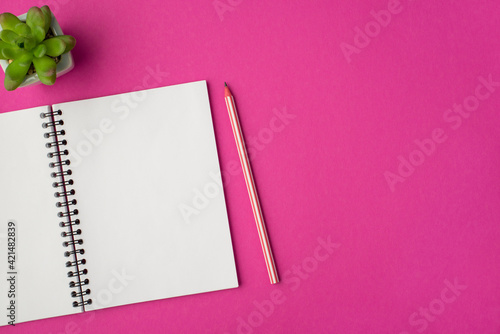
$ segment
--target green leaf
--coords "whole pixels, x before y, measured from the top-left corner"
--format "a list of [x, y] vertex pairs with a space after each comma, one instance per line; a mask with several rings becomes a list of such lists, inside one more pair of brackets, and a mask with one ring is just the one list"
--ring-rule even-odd
[[34, 37], [30, 36], [28, 37], [21, 37], [19, 41], [18, 40], [18, 45], [20, 48], [24, 48], [25, 50], [30, 51], [37, 46], [38, 43], [36, 41]]
[[14, 61], [17, 61], [18, 63], [28, 67], [31, 65], [33, 58], [33, 54], [32, 52], [22, 51], [18, 58]]
[[62, 39], [56, 37], [48, 39], [42, 42], [42, 44], [46, 46], [47, 50], [46, 54], [52, 57], [56, 57], [64, 53], [65, 49], [66, 49], [66, 45]]
[[64, 51], [63, 54], [68, 52], [72, 50], [75, 46], [76, 44], [76, 40], [73, 36], [67, 35], [61, 35], [50, 39], [53, 39], [60, 40], [64, 42], [66, 46]]
[[14, 60], [7, 68], [5, 74], [5, 78], [4, 82], [5, 88], [9, 91], [16, 90], [23, 81], [31, 65], [31, 62], [33, 58], [32, 54], [28, 52], [24, 52], [19, 58]]
[[46, 5], [42, 7], [41, 6], [41, 10], [44, 14], [45, 22], [45, 34], [47, 33], [51, 25], [52, 15], [52, 14], [49, 7]]
[[[5, 46], [0, 45], [0, 59], [4, 59], [5, 60], [11, 59], [12, 58], [8, 57], [9, 53], [8, 53], [10, 50], [10, 46], [5, 47]], [[0, 42], [1, 44], [1, 40]]]
[[4, 50], [9, 49], [10, 49], [11, 46], [8, 44], [2, 41], [0, 41], [0, 59], [10, 59], [8, 58], [4, 55]]
[[46, 34], [44, 29], [43, 28], [38, 26], [34, 26], [31, 30], [34, 38], [36, 40], [37, 44], [41, 43], [45, 38]]
[[[9, 50], [13, 47], [11, 45], [5, 42], [0, 40], [0, 59], [12, 59], [5, 55], [5, 51], [4, 50]], [[10, 51], [6, 51], [8, 52]]]
[[35, 38], [37, 44], [45, 39], [45, 15], [40, 8], [34, 6], [29, 9], [26, 18], [26, 23], [31, 29]]
[[2, 28], [2, 29], [13, 30], [17, 24], [21, 23], [21, 21], [14, 15], [10, 13], [3, 13], [1, 14], [0, 15], [0, 24]]
[[16, 44], [16, 43], [19, 38], [19, 37], [14, 31], [10, 30], [3, 30], [1, 31], [0, 32], [0, 39], [8, 43], [13, 45]]
[[46, 53], [47, 49], [45, 45], [41, 44], [39, 44], [33, 51], [34, 56], [37, 58], [43, 57]]
[[18, 58], [24, 51], [18, 48], [10, 46], [9, 44], [4, 43], [0, 41], [0, 58], [3, 59], [11, 59], [13, 60]]
[[34, 58], [33, 63], [40, 81], [44, 84], [49, 85], [54, 85], [56, 78], [56, 69], [57, 65], [53, 59], [47, 56], [44, 56], [40, 58]]
[[22, 22], [20, 23], [19, 23], [15, 26], [14, 31], [16, 33], [20, 36], [26, 37], [31, 34], [31, 30], [29, 26], [26, 24]]
[[33, 30], [35, 26], [41, 27], [44, 31], [45, 29], [45, 16], [41, 9], [35, 6], [32, 6], [28, 11], [26, 21], [27, 25]]

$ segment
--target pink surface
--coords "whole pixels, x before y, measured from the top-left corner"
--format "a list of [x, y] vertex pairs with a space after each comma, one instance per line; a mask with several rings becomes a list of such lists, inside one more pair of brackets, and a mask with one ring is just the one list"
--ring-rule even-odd
[[[326, 1], [310, 2], [222, 0], [197, 2], [167, 1], [144, 1], [127, 4], [122, 1], [100, 0], [78, 1], [48, 0], [65, 32], [76, 36], [75, 70], [57, 80], [55, 87], [37, 86], [10, 92], [0, 89], [0, 112], [204, 79], [208, 82], [221, 165], [225, 175], [225, 191], [241, 288], [126, 306], [78, 315], [37, 321], [1, 329], [2, 333], [444, 333], [500, 333], [500, 207], [500, 100], [499, 25], [500, 7], [497, 1], [390, 1]], [[227, 80], [236, 99], [243, 128], [251, 147], [254, 172], [282, 284], [270, 286], [223, 97], [223, 82]], [[3, 2], [0, 10], [21, 14], [37, 1]]]

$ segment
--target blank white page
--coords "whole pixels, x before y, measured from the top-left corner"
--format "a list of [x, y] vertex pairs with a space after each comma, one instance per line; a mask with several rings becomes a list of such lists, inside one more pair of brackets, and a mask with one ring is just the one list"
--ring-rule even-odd
[[[206, 85], [205, 81], [191, 83], [56, 105], [53, 110], [61, 109], [68, 145], [79, 213], [91, 292], [92, 308], [96, 309], [145, 301], [236, 287], [238, 286], [226, 209], [221, 180], [215, 180], [211, 175], [220, 175], [220, 171]], [[186, 220], [181, 213], [183, 205], [197, 211]], [[198, 189], [202, 194], [207, 191], [206, 202], [196, 198]], [[202, 205], [193, 205], [196, 200], [203, 201]]]
[[6, 325], [8, 320], [6, 310], [11, 300], [7, 295], [11, 288], [5, 277], [11, 277], [7, 273], [12, 271], [8, 266], [8, 241], [7, 227], [9, 221], [15, 222], [17, 228], [15, 239], [16, 254], [14, 267], [17, 274], [15, 293], [16, 323], [81, 312], [81, 308], [74, 308], [72, 304], [74, 300], [71, 296], [71, 290], [68, 285], [71, 280], [67, 275], [69, 268], [64, 267], [67, 259], [64, 255], [63, 239], [61, 235], [64, 229], [58, 226], [61, 219], [56, 215], [60, 211], [56, 206], [58, 199], [54, 197], [55, 189], [51, 186], [55, 180], [49, 176], [54, 170], [48, 166], [52, 160], [47, 157], [49, 149], [44, 146], [49, 140], [42, 135], [50, 130], [43, 129], [40, 114], [48, 112], [48, 106], [0, 114], [0, 278], [0, 302], [2, 313], [0, 319], [0, 325]]

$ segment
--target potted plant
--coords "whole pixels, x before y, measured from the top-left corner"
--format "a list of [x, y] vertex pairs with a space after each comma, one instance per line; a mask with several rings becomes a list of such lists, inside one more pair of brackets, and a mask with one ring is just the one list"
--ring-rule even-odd
[[40, 8], [36, 7], [30, 8], [28, 12], [18, 17], [10, 13], [0, 13], [0, 64], [5, 73], [4, 85], [7, 90], [12, 91], [19, 87], [23, 87], [41, 83], [48, 85], [53, 85], [57, 77], [69, 72], [74, 66], [73, 59], [69, 51], [75, 46], [76, 41], [74, 37], [68, 35], [64, 35], [57, 21], [47, 5]]

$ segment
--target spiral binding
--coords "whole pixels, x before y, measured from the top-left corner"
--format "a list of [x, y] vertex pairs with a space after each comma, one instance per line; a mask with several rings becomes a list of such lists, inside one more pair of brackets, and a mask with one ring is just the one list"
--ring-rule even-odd
[[66, 167], [70, 165], [70, 160], [66, 158], [70, 152], [66, 149], [61, 148], [67, 145], [67, 141], [59, 137], [65, 136], [65, 131], [58, 128], [64, 124], [63, 120], [56, 120], [54, 116], [62, 116], [62, 110], [51, 111], [40, 115], [41, 119], [48, 119], [41, 125], [45, 129], [49, 130], [43, 136], [51, 141], [46, 143], [46, 147], [53, 150], [47, 154], [48, 158], [53, 160], [49, 163], [49, 167], [56, 170], [49, 175], [56, 180], [51, 186], [59, 190], [54, 193], [56, 198], [61, 199], [55, 205], [63, 211], [58, 212], [58, 217], [65, 219], [58, 224], [66, 230], [60, 234], [65, 240], [62, 245], [70, 249], [64, 253], [64, 256], [72, 259], [66, 262], [66, 267], [72, 269], [66, 274], [73, 279], [69, 284], [69, 288], [77, 290], [71, 291], [71, 297], [78, 299], [73, 302], [73, 307], [81, 307], [85, 312], [85, 305], [91, 305], [92, 299], [87, 298], [91, 291], [90, 289], [84, 287], [89, 285], [89, 278], [82, 278], [88, 274], [88, 270], [83, 268], [86, 263], [85, 259], [80, 257], [86, 252], [81, 247], [83, 241], [80, 237], [82, 230], [75, 227], [80, 225], [80, 220], [75, 218], [78, 214], [78, 210], [72, 208], [77, 204], [77, 200], [69, 197], [75, 195], [75, 189], [67, 189], [74, 184], [73, 180], [68, 178], [72, 175], [72, 171]]

